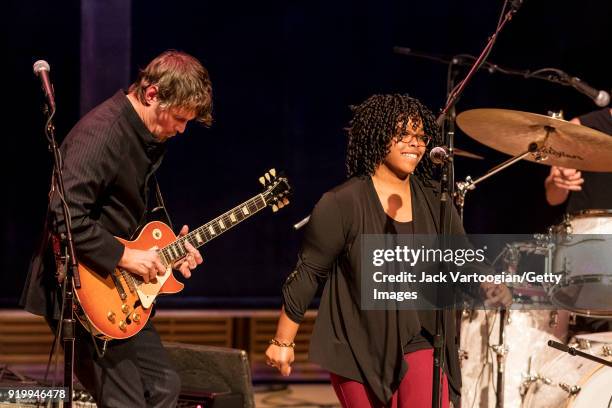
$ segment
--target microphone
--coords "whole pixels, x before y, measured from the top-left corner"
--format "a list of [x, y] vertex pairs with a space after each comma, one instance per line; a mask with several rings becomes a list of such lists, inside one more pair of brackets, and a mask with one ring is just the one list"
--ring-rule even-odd
[[597, 90], [592, 87], [585, 82], [580, 79], [576, 77], [569, 77], [569, 84], [575, 89], [589, 97], [594, 101], [597, 106], [601, 107], [605, 107], [609, 105], [610, 101], [610, 94], [602, 90]]
[[44, 60], [37, 60], [33, 65], [33, 70], [34, 74], [40, 78], [42, 83], [42, 88], [44, 92], [48, 103], [52, 113], [55, 111], [55, 104], [53, 88], [50, 81], [49, 77], [50, 67], [48, 63]]
[[444, 146], [437, 146], [432, 148], [429, 155], [432, 162], [437, 165], [441, 165], [446, 162], [451, 160], [451, 155], [448, 147]]

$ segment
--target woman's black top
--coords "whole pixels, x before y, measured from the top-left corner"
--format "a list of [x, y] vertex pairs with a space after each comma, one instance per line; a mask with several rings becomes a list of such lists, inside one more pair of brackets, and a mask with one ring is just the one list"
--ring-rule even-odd
[[[305, 231], [304, 239], [295, 270], [288, 278], [283, 288], [284, 310], [292, 321], [300, 323], [319, 286], [324, 285], [318, 314], [310, 344], [310, 360], [338, 375], [367, 384], [381, 401], [388, 402], [409, 368], [402, 357], [413, 342], [421, 343], [421, 348], [431, 347], [421, 341], [435, 332], [434, 311], [394, 310], [364, 310], [360, 309], [361, 277], [361, 234], [375, 234], [398, 233], [396, 224], [384, 211], [370, 177], [351, 179], [323, 195], [315, 207]], [[436, 234], [439, 230], [439, 198], [436, 185], [423, 183], [414, 175], [410, 179], [413, 213], [412, 231], [416, 234]], [[461, 385], [457, 349], [456, 326], [453, 311], [446, 311], [444, 320], [447, 335], [445, 348], [446, 372], [449, 378], [451, 397], [457, 403]], [[465, 234], [454, 207], [450, 214], [451, 234]]]

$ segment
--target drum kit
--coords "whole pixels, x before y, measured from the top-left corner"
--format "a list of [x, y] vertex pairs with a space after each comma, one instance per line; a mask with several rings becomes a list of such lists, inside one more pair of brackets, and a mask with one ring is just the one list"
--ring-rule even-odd
[[[520, 294], [519, 306], [506, 312], [491, 310], [467, 310], [462, 313], [460, 355], [463, 376], [462, 407], [512, 407], [539, 408], [568, 407], [577, 408], [612, 407], [612, 367], [606, 367], [604, 359], [598, 362], [550, 347], [546, 343], [551, 340], [566, 344], [590, 355], [612, 361], [612, 332], [581, 334], [568, 339], [572, 320], [580, 316], [612, 319], [612, 209], [595, 209], [568, 215], [560, 224], [550, 227], [548, 233], [535, 235], [532, 242], [516, 242], [507, 246], [504, 260], [515, 266], [522, 254], [534, 254], [543, 257], [546, 272], [561, 276], [560, 283], [538, 288], [516, 288], [515, 295]], [[469, 178], [457, 184], [456, 201], [462, 209], [466, 194], [480, 182], [520, 160], [593, 172], [612, 172], [612, 137], [596, 130], [564, 120], [558, 116], [549, 116], [503, 109], [473, 109], [457, 115], [457, 124], [470, 137], [496, 150], [514, 156], [476, 180]], [[545, 307], [519, 307], [525, 297]]]

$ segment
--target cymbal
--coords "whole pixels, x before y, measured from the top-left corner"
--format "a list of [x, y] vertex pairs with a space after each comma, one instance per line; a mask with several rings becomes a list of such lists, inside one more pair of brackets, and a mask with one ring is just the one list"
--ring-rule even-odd
[[462, 149], [457, 148], [453, 148], [453, 155], [455, 156], [459, 156], [473, 159], [482, 160], [485, 158], [481, 156]]
[[463, 112], [457, 116], [457, 124], [467, 135], [484, 144], [494, 149], [513, 156], [519, 155], [530, 149], [530, 145], [536, 143], [538, 147], [537, 152], [526, 156], [525, 160], [545, 164], [596, 172], [612, 172], [612, 137], [596, 130], [560, 119], [527, 112], [499, 109], [474, 109]]

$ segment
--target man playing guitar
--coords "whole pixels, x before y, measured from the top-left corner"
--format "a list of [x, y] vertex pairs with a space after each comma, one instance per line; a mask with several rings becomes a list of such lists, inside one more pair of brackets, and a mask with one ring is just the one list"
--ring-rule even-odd
[[[75, 248], [79, 263], [95, 271], [102, 278], [111, 276], [117, 268], [147, 283], [167, 273], [166, 260], [160, 259], [160, 251], [130, 248], [114, 237], [128, 239], [134, 236], [145, 220], [148, 206], [149, 181], [160, 164], [166, 150], [165, 141], [179, 133], [184, 133], [188, 121], [195, 120], [209, 126], [212, 122], [212, 89], [207, 70], [192, 56], [176, 51], [166, 51], [149, 63], [126, 93], [121, 90], [83, 117], [70, 132], [61, 146], [66, 201], [70, 210]], [[93, 396], [99, 407], [167, 407], [175, 405], [180, 391], [180, 379], [172, 368], [157, 332], [149, 320], [137, 334], [126, 339], [107, 342], [103, 356], [98, 355], [92, 336], [78, 323], [76, 334], [76, 373], [81, 382]], [[59, 319], [62, 298], [60, 285], [55, 277], [55, 265], [51, 258], [51, 236], [61, 234], [65, 229], [60, 196], [52, 189], [43, 243], [32, 259], [29, 274], [21, 301], [27, 311], [44, 316], [53, 328]], [[183, 257], [171, 264], [187, 278], [202, 259], [197, 249], [185, 239]], [[189, 229], [184, 225], [179, 235], [186, 235]]]

